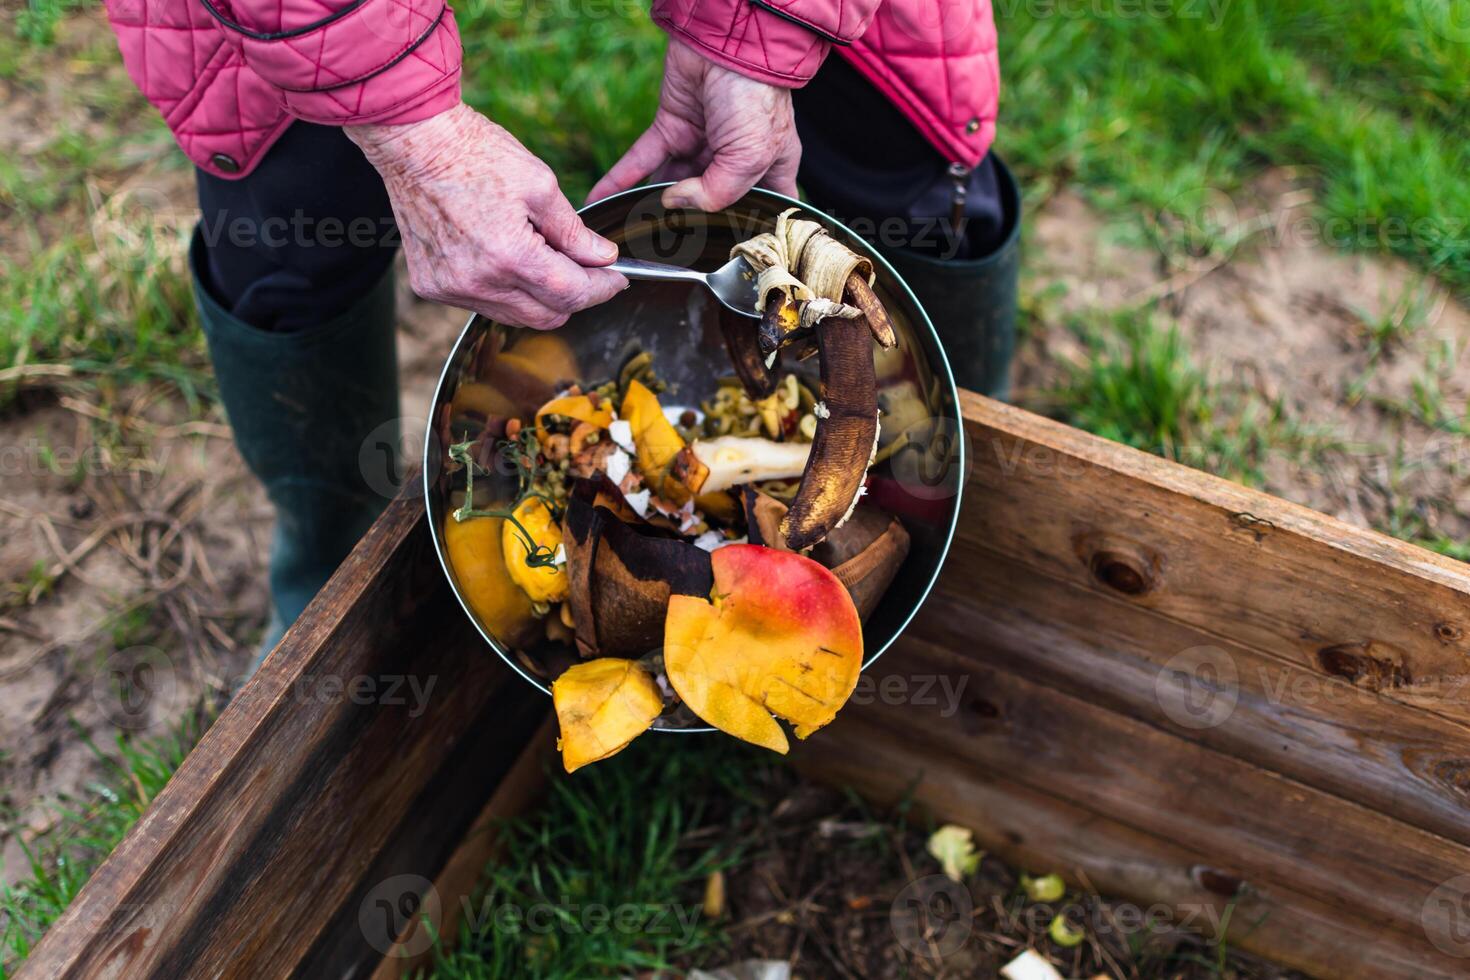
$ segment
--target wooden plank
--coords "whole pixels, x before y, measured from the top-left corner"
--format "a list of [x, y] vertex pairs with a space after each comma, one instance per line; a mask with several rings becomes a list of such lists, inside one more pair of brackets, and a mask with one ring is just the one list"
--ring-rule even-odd
[[434, 557], [415, 480], [362, 541], [256, 676], [242, 689], [136, 826], [27, 960], [19, 976], [34, 978], [329, 975], [315, 970], [329, 961], [333, 977], [366, 973], [387, 948], [357, 922], [361, 897], [394, 873], [433, 877], [494, 788], [500, 771], [514, 760], [544, 717], [545, 699], [513, 675], [484, 646], [450, 595]]
[[1013, 557], [1049, 575], [1108, 594], [1327, 676], [1344, 678], [1387, 697], [1466, 722], [1470, 716], [1470, 572], [1464, 564], [1279, 499], [1095, 437], [971, 393], [962, 393], [971, 463], [962, 537], [969, 542]]
[[1327, 906], [1282, 884], [1242, 879], [1225, 854], [1203, 852], [1122, 823], [1055, 794], [1035, 790], [1010, 779], [1010, 770], [999, 772], [917, 747], [891, 728], [872, 724], [863, 709], [847, 709], [832, 726], [795, 748], [792, 760], [811, 778], [855, 790], [878, 803], [916, 802], [915, 817], [927, 814], [973, 829], [979, 848], [1034, 873], [1059, 872], [1074, 885], [1106, 894], [1116, 927], [1142, 939], [1149, 917], [1167, 913], [1182, 927], [1211, 938], [1226, 921], [1230, 944], [1316, 976], [1368, 980], [1424, 980], [1464, 976], [1465, 961], [1444, 954], [1427, 943], [1405, 945], [1372, 919]]
[[[463, 864], [474, 851], [489, 845], [482, 821], [487, 812], [508, 817], [529, 802], [519, 794], [526, 789], [524, 768], [527, 757], [544, 758], [546, 726], [550, 700], [524, 683], [503, 683], [455, 746], [446, 746], [430, 781], [401, 821], [392, 847], [386, 848], [340, 905], [334, 919], [324, 928], [322, 938], [293, 971], [304, 980], [341, 974], [346, 967], [363, 972], [393, 958], [423, 965], [431, 959], [429, 944], [435, 934], [453, 936], [468, 888], [484, 862], [471, 870]], [[519, 733], [520, 739], [533, 732], [521, 752], [512, 755], [516, 743], [505, 744], [506, 733]], [[418, 923], [432, 907], [433, 931], [417, 931]], [[406, 920], [401, 914], [404, 901], [413, 901], [418, 910]], [[430, 881], [431, 904], [413, 889]], [[495, 787], [488, 803], [479, 806], [487, 787]], [[380, 913], [364, 926], [361, 918], [375, 909]], [[388, 918], [381, 918], [385, 901], [391, 909]], [[470, 655], [495, 656], [484, 648]], [[389, 922], [403, 927], [390, 931]]]
[[854, 709], [930, 755], [950, 754], [1037, 790], [1051, 793], [1137, 829], [1168, 838], [1201, 853], [1219, 855], [1250, 880], [1286, 885], [1328, 907], [1380, 921], [1406, 944], [1425, 943], [1425, 928], [1450, 931], [1452, 910], [1427, 905], [1430, 894], [1450, 877], [1470, 870], [1470, 849], [1354, 804], [1013, 673], [979, 664], [987, 649], [983, 638], [961, 653], [905, 637], [895, 664], [880, 661], [879, 672], [902, 671], [902, 677], [947, 675], [973, 699], [956, 712], [880, 697]]
[[[556, 764], [556, 722], [548, 707], [547, 718], [504, 777], [433, 883], [439, 913], [432, 921], [433, 933], [444, 937], [448, 945], [455, 943], [464, 914], [489, 863], [499, 854], [501, 842], [496, 830], [501, 822], [525, 814], [549, 787], [549, 766]], [[423, 913], [416, 914], [397, 942], [372, 974], [372, 980], [401, 980], [419, 975], [433, 964], [433, 951], [422, 947], [419, 930]]]
[[1046, 575], [1005, 555], [977, 548], [965, 539], [956, 545], [941, 584], [911, 628], [911, 635], [960, 651], [977, 636], [985, 637], [984, 663], [1011, 670], [1223, 752], [1242, 757], [1305, 784], [1362, 804], [1407, 823], [1470, 845], [1470, 730], [1437, 714], [1409, 709], [1397, 701], [1133, 605], [1128, 600]]
[[[1431, 901], [1437, 885], [1468, 870], [1466, 814], [1470, 801], [1470, 711], [1454, 689], [1467, 679], [1470, 574], [1460, 564], [981, 398], [963, 395], [972, 470], [953, 558], [928, 609], [876, 669], [911, 691], [920, 675], [966, 684], [956, 713], [866, 696], [798, 753], [811, 772], [890, 796], [924, 773], [917, 794], [941, 815], [975, 827], [990, 850], [1039, 869], [1063, 865], [1122, 898], [1171, 904], [1179, 913], [1218, 914], [1234, 895], [1233, 942], [1308, 971], [1337, 976], [1451, 976], [1465, 971], [1429, 937], [1452, 935], [1451, 909]], [[27, 963], [22, 977], [230, 975], [396, 976], [413, 963], [413, 901], [427, 894], [455, 904], [494, 847], [479, 819], [527, 793], [520, 752], [546, 717], [547, 701], [492, 657], [452, 599], [431, 550], [418, 499], [397, 500], [260, 674], [253, 679]], [[1218, 648], [1238, 673], [1229, 715], [1202, 727], [1179, 719], [1160, 699], [1178, 653], [1204, 646]], [[414, 677], [430, 705], [346, 696], [352, 678]], [[1304, 680], [1355, 684], [1346, 701], [1309, 694]], [[408, 875], [422, 883], [388, 897], [380, 888]], [[378, 936], [363, 916], [386, 913]]]

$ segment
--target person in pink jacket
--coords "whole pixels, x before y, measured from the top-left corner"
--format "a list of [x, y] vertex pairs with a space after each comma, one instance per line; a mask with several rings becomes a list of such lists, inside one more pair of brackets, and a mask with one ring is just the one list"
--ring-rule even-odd
[[[106, 0], [127, 68], [197, 168], [201, 217], [189, 252], [197, 299], [223, 401], [243, 456], [268, 489], [278, 515], [270, 565], [274, 613], [263, 647], [269, 650], [385, 504], [380, 482], [365, 478], [376, 448], [398, 446], [392, 261], [401, 246], [415, 293], [510, 323], [549, 329], [628, 286], [608, 265], [617, 247], [585, 227], [551, 171], [507, 131], [460, 100], [461, 49], [454, 14], [444, 0]], [[651, 180], [675, 180], [663, 195], [665, 206], [719, 210], [759, 184], [795, 197], [799, 182], [812, 202], [874, 240], [918, 294], [935, 321], [962, 384], [1003, 395], [1011, 331], [1020, 198], [1008, 173], [992, 153], [999, 83], [990, 0], [654, 0], [651, 17], [670, 35], [658, 110], [650, 126], [592, 190], [593, 199]]]

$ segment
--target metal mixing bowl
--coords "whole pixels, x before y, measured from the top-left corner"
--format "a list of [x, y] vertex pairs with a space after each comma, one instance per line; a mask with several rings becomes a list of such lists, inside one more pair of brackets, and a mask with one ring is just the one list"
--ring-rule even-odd
[[[757, 188], [720, 214], [662, 208], [659, 185], [638, 188], [589, 205], [580, 212], [589, 227], [617, 243], [625, 255], [712, 271], [725, 261], [733, 243], [771, 229], [779, 212], [795, 205], [875, 265], [875, 292], [888, 309], [900, 343], [895, 351], [875, 351], [882, 419], [880, 449], [899, 439], [901, 447], [872, 469], [868, 499], [900, 517], [912, 538], [911, 553], [864, 628], [865, 668], [879, 657], [911, 619], [937, 579], [956, 526], [965, 462], [956, 392], [948, 362], [931, 323], [909, 289], [877, 252], [839, 222], [782, 195]], [[528, 419], [559, 382], [597, 383], [615, 376], [627, 357], [641, 350], [653, 353], [656, 373], [670, 385], [663, 404], [695, 406], [714, 392], [718, 378], [732, 374], [717, 324], [717, 301], [700, 287], [637, 281], [610, 302], [576, 315], [561, 330], [545, 333], [505, 326], [476, 315], [470, 319], [449, 357], [438, 384], [425, 443], [423, 472], [428, 513], [438, 556], [462, 606], [495, 652], [539, 690], [550, 694], [550, 681], [578, 658], [570, 645], [543, 640], [514, 651], [473, 614], [447, 558], [443, 528], [457, 490], [463, 496], [464, 472], [445, 464], [445, 446], [477, 435], [487, 414], [505, 413]], [[654, 727], [666, 730], [707, 731], [707, 726], [683, 707], [667, 710]], [[504, 501], [514, 497], [514, 476], [502, 472], [492, 492]], [[815, 381], [817, 361], [784, 364]], [[484, 483], [476, 476], [477, 496]]]

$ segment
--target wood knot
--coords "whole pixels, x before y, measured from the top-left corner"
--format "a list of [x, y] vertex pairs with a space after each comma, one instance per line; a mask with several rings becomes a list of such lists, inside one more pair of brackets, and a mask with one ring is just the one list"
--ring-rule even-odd
[[1400, 652], [1370, 640], [1323, 647], [1317, 653], [1318, 662], [1324, 672], [1343, 679], [1357, 686], [1373, 691], [1398, 688], [1412, 684], [1412, 678]]
[[1462, 759], [1447, 759], [1436, 763], [1430, 768], [1433, 777], [1462, 798], [1470, 798], [1470, 760]]
[[1191, 877], [1201, 887], [1215, 894], [1229, 898], [1234, 898], [1246, 888], [1246, 882], [1239, 875], [1196, 864], [1191, 870]]
[[1128, 596], [1142, 596], [1154, 590], [1159, 583], [1162, 561], [1156, 552], [1137, 542], [1089, 530], [1084, 530], [1074, 535], [1073, 542], [1074, 551], [1096, 581], [1115, 591]]
[[1133, 556], [1113, 551], [1100, 551], [1093, 556], [1089, 563], [1091, 572], [1100, 582], [1121, 593], [1134, 596], [1145, 594], [1153, 588], [1153, 576]]
[[1269, 532], [1275, 529], [1275, 525], [1270, 519], [1262, 518], [1248, 512], [1231, 513], [1230, 519], [1237, 529], [1246, 531], [1252, 534], [1256, 542], [1262, 541]]
[[966, 734], [977, 735], [988, 730], [992, 731], [999, 726], [1001, 715], [1001, 709], [993, 702], [980, 698], [974, 698], [967, 702], [960, 720], [962, 729]]
[[1451, 623], [1443, 622], [1435, 625], [1434, 630], [1436, 638], [1443, 644], [1450, 645], [1463, 640], [1464, 634], [1463, 628]]

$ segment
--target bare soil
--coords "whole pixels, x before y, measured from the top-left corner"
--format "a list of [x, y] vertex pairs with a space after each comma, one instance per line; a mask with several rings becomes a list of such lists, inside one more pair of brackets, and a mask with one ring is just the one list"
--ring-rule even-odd
[[[1361, 526], [1422, 538], [1438, 534], [1461, 543], [1470, 536], [1464, 419], [1470, 388], [1470, 312], [1433, 281], [1398, 260], [1337, 252], [1314, 240], [1310, 192], [1289, 174], [1276, 171], [1258, 184], [1253, 202], [1235, 216], [1238, 224], [1259, 229], [1229, 255], [1202, 261], [1196, 267], [1172, 268], [1157, 251], [1120, 242], [1124, 233], [1071, 191], [1061, 190], [1029, 217], [1024, 288], [1040, 300], [1016, 366], [1016, 401], [1041, 412], [1054, 409], [1056, 387], [1066, 382], [1065, 366], [1088, 356], [1085, 348], [1066, 326], [1067, 316], [1085, 311], [1128, 309], [1156, 299], [1163, 322], [1176, 325], [1211, 378], [1225, 387], [1256, 394], [1263, 404], [1280, 404], [1308, 446], [1282, 447], [1267, 459], [1263, 489]], [[1404, 330], [1375, 350], [1369, 325], [1411, 308]]]
[[[265, 580], [272, 512], [263, 490], [239, 458], [217, 405], [206, 419], [191, 419], [183, 400], [155, 389], [129, 392], [108, 420], [109, 439], [98, 442], [99, 407], [82, 391], [40, 391], [0, 421], [0, 581], [9, 584], [10, 609], [0, 617], [0, 803], [12, 816], [0, 873], [24, 871], [20, 842], [43, 832], [54, 822], [57, 798], [74, 795], [100, 773], [101, 762], [88, 742], [105, 751], [117, 732], [161, 734], [201, 702], [222, 704], [245, 676], [268, 617], [269, 595]], [[419, 439], [443, 358], [466, 317], [461, 312], [417, 302], [405, 293], [400, 324], [400, 379], [405, 433]], [[126, 441], [114, 445], [111, 428], [121, 428]]]
[[[1028, 948], [1048, 958], [1065, 977], [1141, 978], [1292, 978], [1300, 975], [1233, 952], [1222, 958], [1198, 931], [1176, 926], [1142, 908], [1077, 890], [1051, 902], [1029, 901], [1016, 870], [993, 858], [982, 858], [978, 871], [960, 883], [949, 880], [925, 849], [926, 835], [892, 813], [872, 810], [837, 792], [801, 781], [788, 767], [774, 767], [771, 785], [762, 787], [763, 815], [753, 826], [736, 829], [748, 857], [725, 874], [726, 916], [734, 947], [724, 959], [734, 963], [749, 959], [789, 961], [793, 977], [870, 980], [930, 977], [958, 979], [999, 976], [999, 970]], [[1070, 925], [1074, 943], [1062, 946], [1049, 933], [1059, 915]], [[1052, 869], [1030, 869], [1039, 876]]]

